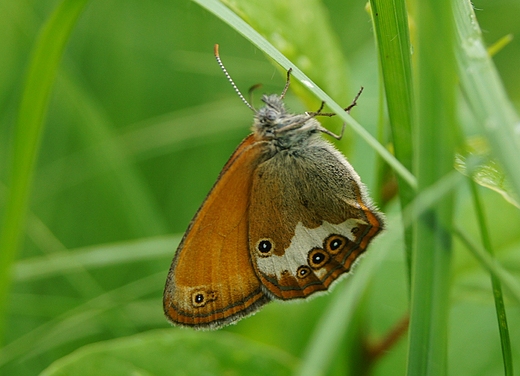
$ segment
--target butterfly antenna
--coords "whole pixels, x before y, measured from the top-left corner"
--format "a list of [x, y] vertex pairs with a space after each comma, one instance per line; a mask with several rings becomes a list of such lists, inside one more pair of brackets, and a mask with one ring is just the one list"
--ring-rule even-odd
[[251, 104], [247, 101], [238, 88], [227, 71], [221, 60], [220, 56], [219, 55], [219, 45], [215, 43], [214, 50], [214, 54], [217, 61], [217, 62], [234, 89], [237, 94], [242, 101], [253, 111], [255, 111], [255, 110]]

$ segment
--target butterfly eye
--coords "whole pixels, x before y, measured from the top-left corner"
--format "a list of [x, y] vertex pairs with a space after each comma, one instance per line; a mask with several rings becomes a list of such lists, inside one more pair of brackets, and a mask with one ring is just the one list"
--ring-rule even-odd
[[262, 257], [266, 257], [271, 255], [274, 248], [274, 247], [273, 243], [271, 239], [260, 239], [257, 243], [256, 249], [257, 249]]
[[277, 116], [276, 112], [272, 110], [271, 110], [267, 112], [266, 116], [267, 120], [269, 120], [270, 122], [274, 122], [272, 121], [276, 120]]
[[324, 245], [324, 249], [329, 253], [332, 255], [335, 255], [341, 252], [346, 246], [349, 240], [345, 237], [340, 235], [334, 234], [332, 235], [331, 235], [325, 240]]
[[323, 250], [318, 248], [314, 248], [309, 252], [308, 257], [308, 263], [311, 268], [315, 269], [319, 269], [323, 267], [330, 259], [330, 257], [328, 253], [327, 253]]

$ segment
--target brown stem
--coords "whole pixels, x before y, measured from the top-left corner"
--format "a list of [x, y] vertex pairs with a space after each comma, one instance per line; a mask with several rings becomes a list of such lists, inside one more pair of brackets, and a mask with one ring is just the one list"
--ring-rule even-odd
[[407, 313], [401, 319], [390, 331], [385, 337], [374, 343], [368, 343], [366, 347], [367, 357], [370, 363], [373, 364], [381, 357], [385, 354], [385, 352], [394, 346], [398, 341], [407, 331], [409, 323], [409, 314]]

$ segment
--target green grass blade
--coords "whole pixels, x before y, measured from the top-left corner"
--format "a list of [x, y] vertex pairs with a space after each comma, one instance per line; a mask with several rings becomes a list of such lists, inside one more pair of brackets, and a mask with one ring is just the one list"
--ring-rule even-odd
[[[396, 0], [386, 1], [370, 0], [371, 14], [377, 43], [379, 62], [381, 69], [385, 92], [395, 154], [398, 159], [409, 171], [413, 171], [413, 143], [412, 134], [414, 114], [413, 103], [413, 84], [411, 66], [411, 49], [408, 30], [407, 14], [405, 2]], [[405, 208], [413, 199], [416, 191], [402, 178], [398, 176], [399, 193], [401, 208]], [[405, 235], [408, 266], [410, 270], [411, 262], [411, 252], [413, 241], [413, 227], [405, 227]]]
[[217, 0], [193, 0], [198, 4], [203, 7], [228, 24], [247, 39], [287, 70], [293, 68], [292, 75], [300, 81], [310, 91], [321, 100], [326, 102], [329, 107], [343, 120], [349, 124], [355, 132], [367, 142], [396, 172], [400, 176], [412, 187], [416, 187], [416, 180], [412, 173], [408, 170], [384, 147], [364, 128], [350, 116], [327, 94], [319, 87], [293, 63], [282, 54], [269, 42], [238, 16]]
[[23, 231], [29, 198], [32, 179], [49, 98], [54, 81], [66, 44], [79, 16], [87, 3], [87, 0], [63, 0], [43, 27], [32, 52], [23, 90], [15, 131], [13, 152], [11, 160], [9, 190], [5, 212], [0, 235], [0, 340], [4, 331], [6, 306], [11, 282], [11, 267], [15, 259]]
[[[504, 366], [504, 374], [507, 376], [513, 376], [513, 365], [510, 339], [506, 313], [500, 280], [495, 276], [491, 274], [491, 278], [499, 329]], [[469, 180], [480, 231], [483, 245], [487, 252], [492, 256], [494, 254], [489, 233], [485, 219], [484, 209], [476, 184], [473, 180]]]
[[504, 168], [518, 197], [520, 196], [520, 136], [518, 130], [519, 118], [508, 98], [502, 83], [482, 40], [480, 30], [470, 1], [453, 1], [457, 34], [456, 55], [459, 68], [460, 81], [467, 100], [476, 118], [479, 125], [486, 136], [493, 153]]
[[[504, 301], [500, 279], [492, 273], [491, 275], [492, 289], [493, 292], [500, 336], [502, 353], [504, 366], [504, 374], [508, 376], [513, 375], [513, 364], [510, 338]], [[490, 237], [485, 219], [484, 209], [475, 181], [469, 180], [476, 212], [484, 249], [492, 256], [494, 254]]]
[[73, 273], [79, 268], [89, 269], [94, 268], [100, 268], [138, 262], [160, 258], [170, 259], [172, 255], [172, 250], [176, 249], [180, 240], [180, 236], [163, 236], [157, 237], [141, 239], [118, 243], [108, 244], [103, 244], [60, 252], [56, 252], [51, 254], [22, 260], [17, 262], [14, 269], [14, 280], [18, 282], [36, 281], [45, 278], [53, 277], [64, 274]]
[[[482, 39], [481, 34], [472, 5], [469, 1], [458, 1], [454, 3], [457, 43], [456, 53], [461, 83], [465, 96], [477, 120], [486, 137], [494, 155], [500, 162], [508, 177], [518, 198], [520, 191], [520, 176], [518, 172], [520, 168], [520, 134], [514, 129], [518, 127], [519, 119], [506, 95], [504, 88]], [[510, 341], [501, 286], [502, 283], [512, 290], [514, 296], [518, 297], [518, 287], [505, 272], [500, 274], [495, 270], [491, 274], [492, 283], [498, 320], [505, 375], [513, 375], [513, 366]], [[492, 256], [492, 248], [484, 218], [483, 210], [475, 184], [471, 182], [472, 192], [484, 248]], [[492, 270], [493, 263], [484, 256], [481, 249], [474, 244], [473, 245], [460, 229], [458, 235], [477, 256], [482, 263]]]
[[[404, 2], [395, 0], [389, 1], [383, 1], [371, 0], [371, 13], [376, 36], [380, 62], [382, 70], [385, 90], [396, 155], [403, 165], [411, 171], [413, 167], [413, 145], [412, 132], [414, 111], [413, 110], [413, 86], [411, 66], [411, 49], [408, 31], [407, 13]], [[414, 195], [414, 191], [406, 190], [408, 199], [402, 205], [410, 202]]]
[[517, 278], [502, 266], [491, 256], [489, 254], [484, 247], [474, 241], [472, 237], [459, 227], [455, 227], [454, 232], [455, 234], [473, 254], [483, 267], [500, 281], [503, 287], [509, 291], [510, 295], [516, 302], [516, 304], [520, 304], [520, 284]]
[[[422, 0], [412, 3], [417, 28], [416, 51], [415, 101], [417, 110], [416, 159], [415, 171], [418, 181], [419, 192], [425, 191], [453, 169], [456, 124], [455, 119], [455, 90], [456, 86], [455, 61], [453, 53], [453, 18], [450, 1]], [[437, 206], [431, 208], [418, 218], [415, 235], [415, 245], [412, 256], [412, 278], [410, 324], [408, 363], [408, 375], [445, 375], [447, 371], [447, 326], [449, 307], [450, 263], [451, 259], [451, 222], [453, 206], [453, 194], [447, 194]]]

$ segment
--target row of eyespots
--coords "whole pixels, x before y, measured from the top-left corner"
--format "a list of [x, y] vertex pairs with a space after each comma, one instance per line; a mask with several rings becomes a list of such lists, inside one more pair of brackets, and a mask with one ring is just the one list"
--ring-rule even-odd
[[[349, 240], [344, 236], [336, 234], [330, 234], [325, 240], [323, 244], [323, 248], [314, 248], [309, 251], [307, 259], [307, 265], [301, 265], [297, 270], [296, 276], [301, 279], [305, 278], [310, 274], [312, 270], [318, 270], [325, 266], [330, 261], [331, 257], [340, 253], [348, 244]], [[358, 231], [357, 227], [351, 230], [354, 233]]]
[[[314, 248], [309, 251], [307, 259], [308, 265], [301, 265], [297, 270], [297, 277], [301, 279], [305, 278], [310, 274], [312, 269], [317, 270], [326, 265], [330, 260], [331, 256], [334, 256], [342, 251], [347, 245], [350, 239], [338, 234], [330, 234], [324, 241], [323, 248]], [[192, 302], [193, 307], [198, 308], [205, 306], [209, 302], [217, 300], [217, 293], [213, 291], [208, 291], [200, 290], [192, 293]], [[268, 238], [258, 240], [256, 247], [262, 257], [266, 257], [270, 256], [274, 248], [274, 244], [272, 240]], [[354, 235], [359, 231], [359, 227], [354, 227], [351, 231]]]
[[[347, 243], [349, 241], [346, 237], [336, 234], [331, 234], [325, 239], [323, 247], [326, 251], [332, 255], [339, 253]], [[269, 238], [263, 238], [256, 243], [256, 247], [261, 257], [266, 257], [271, 256], [273, 251], [275, 247], [274, 242]], [[350, 231], [355, 235], [359, 231], [359, 227], [355, 227]]]

